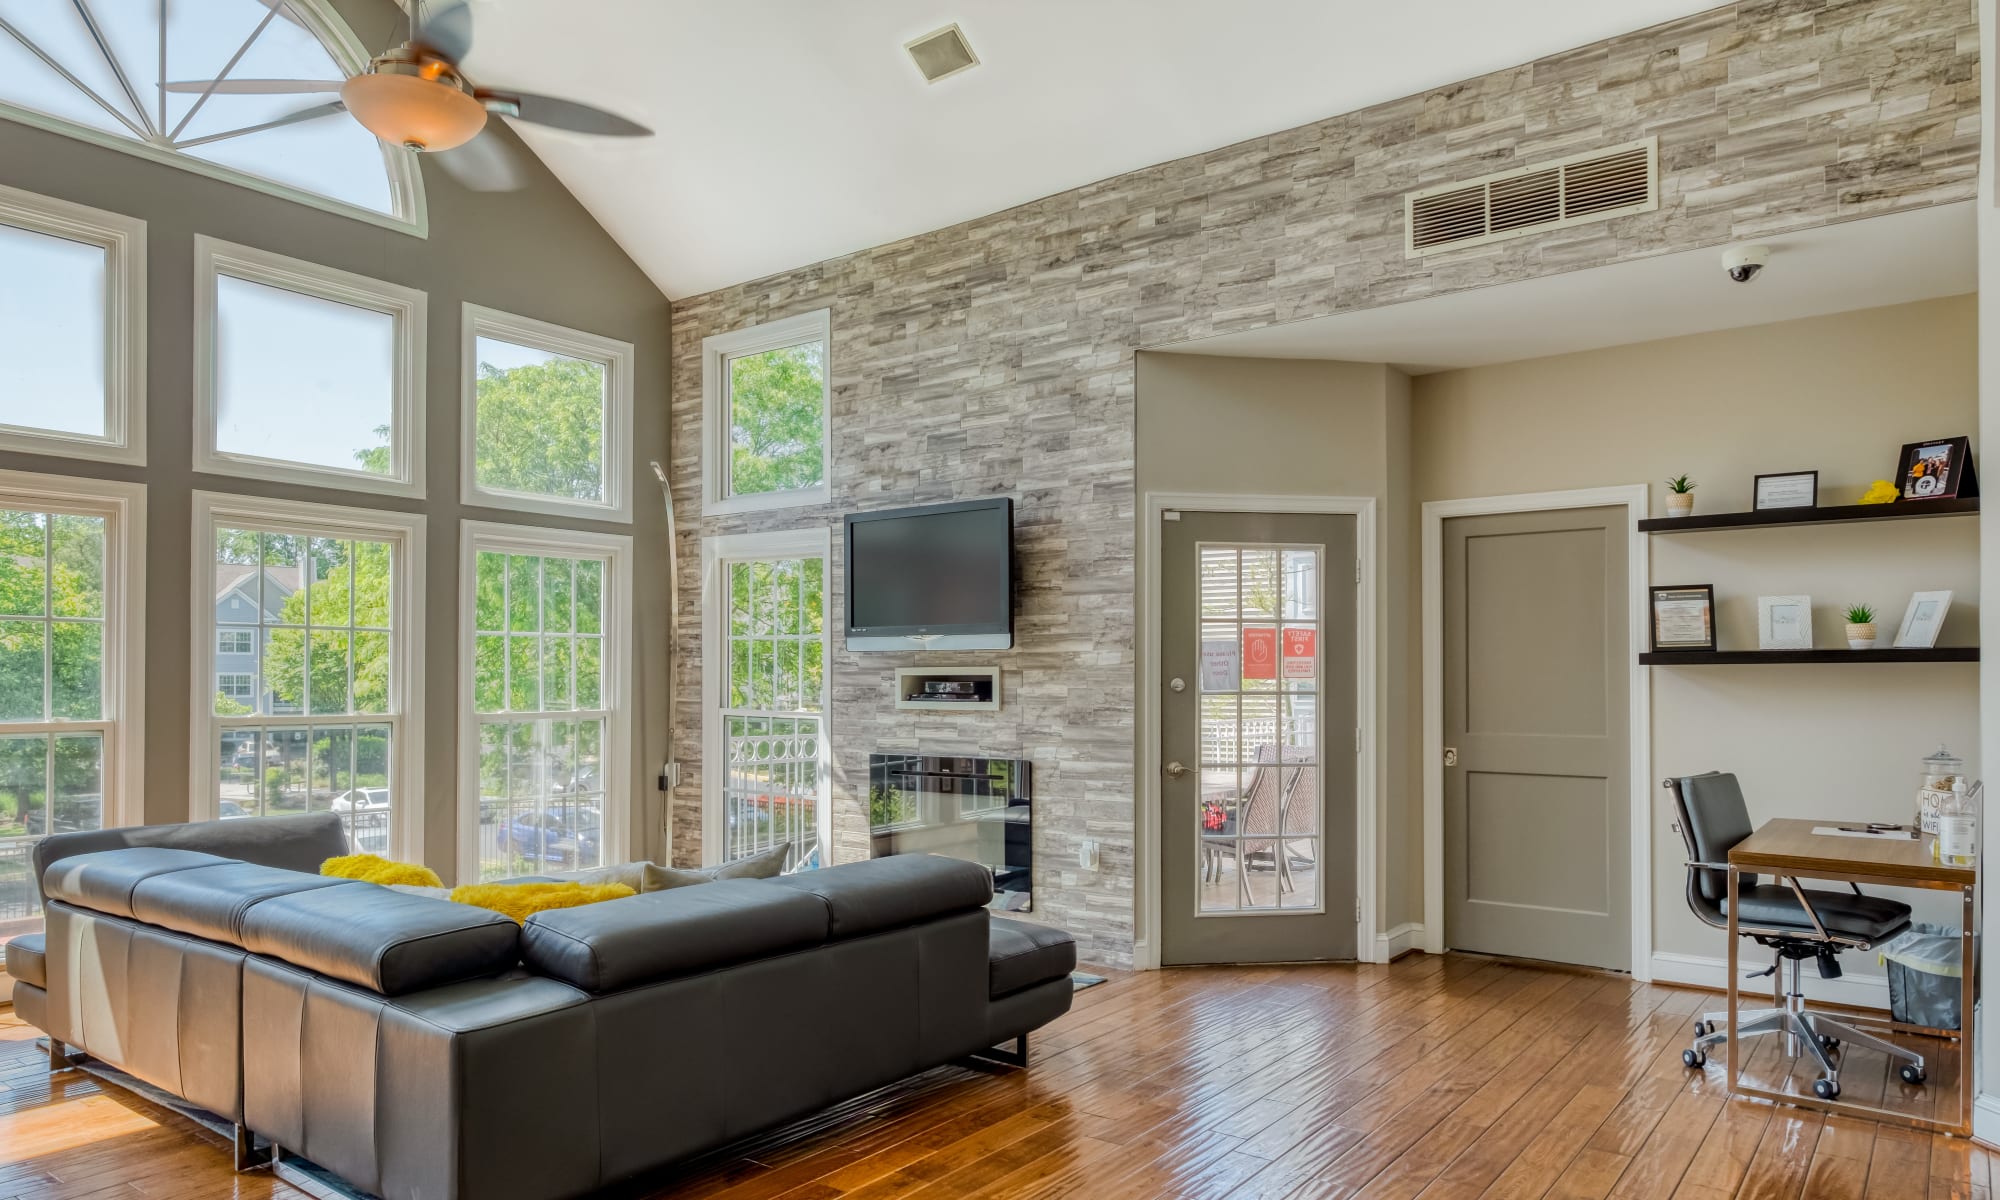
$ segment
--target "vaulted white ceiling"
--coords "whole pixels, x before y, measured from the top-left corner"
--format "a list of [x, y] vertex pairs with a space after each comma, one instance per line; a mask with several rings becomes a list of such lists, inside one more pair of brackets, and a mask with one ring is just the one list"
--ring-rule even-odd
[[[471, 71], [521, 88], [596, 102], [656, 127], [659, 136], [642, 142], [585, 138], [536, 127], [518, 127], [530, 145], [671, 298], [695, 294], [978, 217], [1083, 184], [1503, 68], [1714, 6], [1709, 0], [924, 0], [479, 0]], [[956, 20], [983, 63], [936, 85], [925, 84], [902, 48], [905, 42]]]

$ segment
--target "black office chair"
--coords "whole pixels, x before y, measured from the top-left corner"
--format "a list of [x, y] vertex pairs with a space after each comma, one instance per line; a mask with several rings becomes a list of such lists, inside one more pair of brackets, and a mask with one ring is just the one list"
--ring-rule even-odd
[[[1871, 1048], [1903, 1062], [1898, 1074], [1906, 1083], [1919, 1084], [1925, 1080], [1924, 1057], [1827, 1015], [1806, 1009], [1799, 980], [1804, 960], [1815, 959], [1823, 979], [1841, 975], [1836, 955], [1848, 949], [1868, 950], [1906, 929], [1912, 910], [1903, 903], [1865, 895], [1850, 882], [1851, 893], [1802, 888], [1794, 876], [1767, 884], [1747, 872], [1739, 877], [1738, 934], [1775, 951], [1774, 965], [1755, 976], [1778, 974], [1790, 962], [1790, 987], [1780, 992], [1780, 1007], [1743, 1011], [1739, 1017], [1742, 1038], [1782, 1032], [1787, 1038], [1787, 1054], [1796, 1055], [1801, 1040], [1824, 1072], [1812, 1087], [1816, 1096], [1831, 1100], [1840, 1096], [1838, 1051], [1841, 1043]], [[1711, 773], [1666, 780], [1679, 816], [1674, 826], [1683, 838], [1688, 853], [1687, 901], [1694, 914], [1707, 925], [1727, 929], [1727, 859], [1730, 849], [1752, 834], [1752, 825], [1738, 781], [1732, 773]], [[1704, 1067], [1709, 1049], [1729, 1038], [1727, 1013], [1706, 1013], [1696, 1022], [1694, 1043], [1682, 1056], [1687, 1067]]]

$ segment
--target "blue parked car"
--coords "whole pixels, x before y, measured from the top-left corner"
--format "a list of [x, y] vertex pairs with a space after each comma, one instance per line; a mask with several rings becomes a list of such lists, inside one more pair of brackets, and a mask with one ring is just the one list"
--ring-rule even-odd
[[497, 836], [500, 849], [537, 864], [567, 868], [600, 866], [601, 816], [597, 809], [588, 807], [552, 807], [539, 812], [532, 811], [517, 813], [501, 823]]

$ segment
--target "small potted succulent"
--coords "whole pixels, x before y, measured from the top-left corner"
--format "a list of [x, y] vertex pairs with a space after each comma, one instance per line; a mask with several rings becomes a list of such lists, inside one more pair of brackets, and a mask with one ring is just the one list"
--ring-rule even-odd
[[1665, 498], [1668, 517], [1686, 517], [1691, 515], [1694, 501], [1693, 492], [1697, 485], [1685, 474], [1667, 479], [1666, 484], [1668, 490]]
[[1875, 612], [1871, 606], [1864, 604], [1848, 606], [1844, 611], [1846, 640], [1850, 649], [1857, 651], [1871, 649], [1876, 642]]

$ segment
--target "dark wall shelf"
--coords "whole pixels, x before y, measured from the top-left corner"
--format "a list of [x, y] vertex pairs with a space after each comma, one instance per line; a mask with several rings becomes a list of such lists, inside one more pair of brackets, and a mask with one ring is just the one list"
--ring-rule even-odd
[[1829, 524], [1973, 515], [1979, 512], [1979, 498], [1899, 502], [1875, 505], [1851, 505], [1700, 515], [1678, 518], [1649, 518], [1638, 521], [1639, 531], [1647, 533], [1683, 533], [1705, 530]]
[[1641, 665], [1660, 666], [1763, 665], [1826, 663], [1867, 663], [1978, 662], [1980, 654], [1979, 647], [1960, 647], [1918, 649], [1887, 648], [1856, 651], [1841, 649], [1728, 651], [1676, 651], [1642, 652], [1638, 658]]

